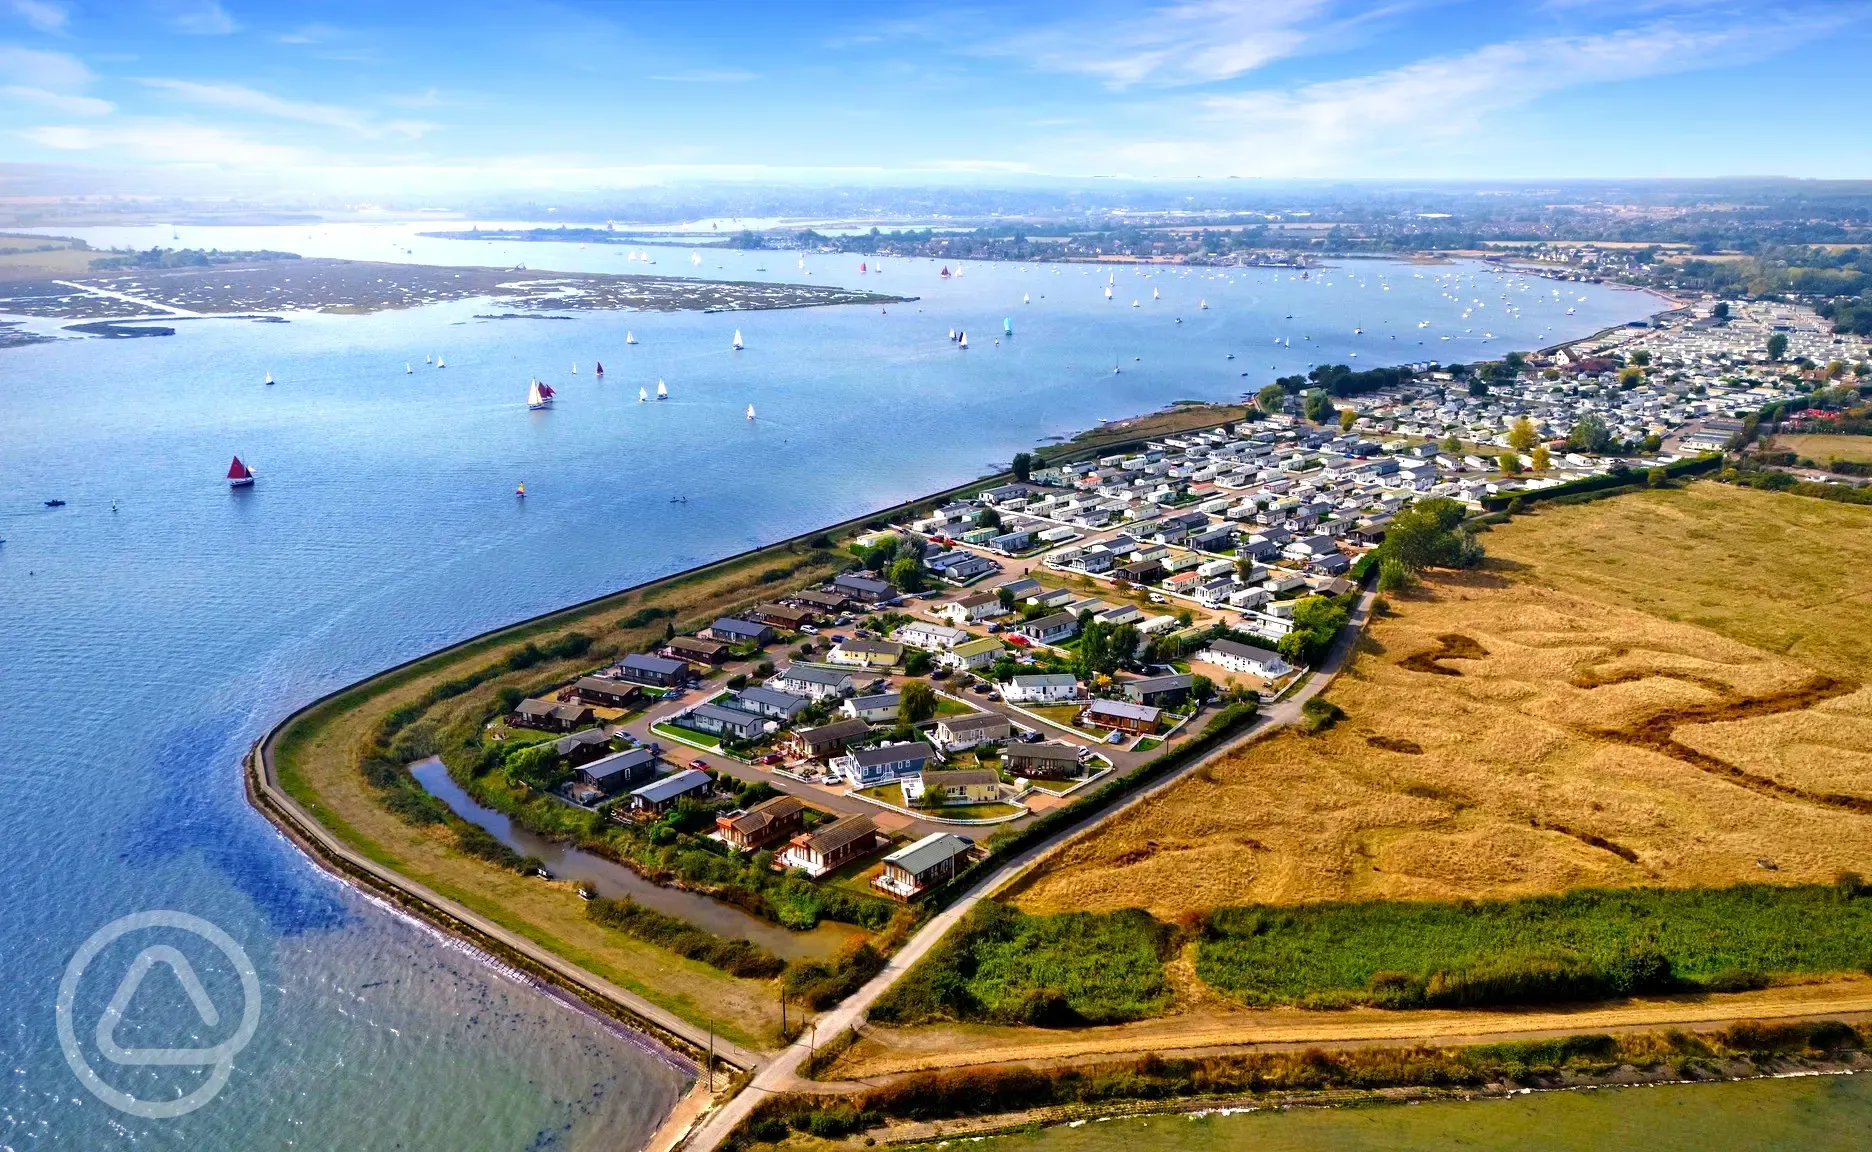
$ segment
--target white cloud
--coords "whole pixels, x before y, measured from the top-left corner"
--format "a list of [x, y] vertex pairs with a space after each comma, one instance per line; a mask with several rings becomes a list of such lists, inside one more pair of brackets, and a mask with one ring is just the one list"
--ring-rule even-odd
[[35, 105], [74, 115], [108, 115], [116, 108], [111, 102], [93, 97], [55, 92], [23, 85], [0, 86], [0, 97]]
[[434, 125], [414, 120], [381, 121], [368, 112], [343, 106], [286, 99], [244, 85], [162, 78], [148, 78], [139, 81], [148, 86], [170, 92], [195, 104], [348, 131], [369, 138], [394, 137], [414, 139], [433, 129]]
[[66, 53], [35, 50], [11, 45], [0, 44], [0, 82], [61, 92], [68, 92], [85, 88], [94, 78], [89, 68], [76, 57]]
[[44, 0], [10, 0], [9, 7], [14, 14], [37, 30], [46, 33], [59, 33], [64, 31], [70, 15], [64, 6]]
[[1123, 143], [1114, 150], [1127, 168], [1150, 172], [1183, 171], [1222, 175], [1302, 176], [1422, 172], [1435, 166], [1438, 156], [1498, 139], [1482, 129], [1494, 118], [1560, 91], [1759, 59], [1819, 34], [1830, 21], [1756, 20], [1735, 26], [1695, 27], [1669, 22], [1601, 34], [1502, 42], [1456, 56], [1428, 59], [1369, 76], [1310, 84], [1290, 91], [1269, 89], [1208, 97], [1195, 106], [1159, 107], [1159, 118], [1197, 123], [1203, 131], [1199, 137]]
[[217, 0], [186, 0], [170, 7], [168, 15], [170, 24], [180, 32], [195, 35], [228, 35], [235, 31], [238, 25]]
[[975, 49], [979, 53], [1023, 59], [1044, 70], [1092, 75], [1119, 89], [1139, 84], [1190, 85], [1233, 79], [1303, 49], [1316, 34], [1311, 27], [1328, 14], [1329, 0], [1178, 0], [1128, 19], [1091, 18], [1068, 21], [998, 40]]
[[113, 155], [161, 164], [210, 165], [221, 168], [286, 167], [306, 165], [313, 159], [299, 149], [260, 141], [226, 130], [182, 121], [145, 120], [106, 127], [55, 125], [19, 129], [14, 135], [45, 148], [63, 152], [109, 152]]

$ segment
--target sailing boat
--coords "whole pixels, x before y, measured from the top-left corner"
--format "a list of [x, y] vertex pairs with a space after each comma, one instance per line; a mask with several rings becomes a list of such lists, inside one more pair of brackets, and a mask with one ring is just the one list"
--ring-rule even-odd
[[226, 476], [230, 488], [239, 488], [252, 486], [255, 482], [256, 474], [236, 455], [232, 460]]
[[1012, 329], [1011, 318], [1004, 318], [1004, 335], [1011, 336], [1012, 334]]
[[859, 269], [860, 273], [863, 274], [867, 273], [867, 267], [866, 262], [861, 262]]
[[626, 345], [634, 345], [638, 343], [632, 332], [627, 331], [625, 342]]
[[539, 410], [551, 407], [553, 400], [554, 390], [548, 385], [535, 379], [531, 381], [528, 396], [528, 406], [530, 410]]
[[962, 331], [959, 336], [959, 348], [962, 350], [968, 350], [968, 339], [965, 331]]
[[444, 360], [442, 355], [438, 353], [436, 356], [435, 365], [438, 369], [446, 367]]
[[1159, 290], [1154, 286], [1152, 295], [1154, 300], [1160, 299]]
[[428, 365], [433, 363], [433, 359], [430, 355], [426, 354], [425, 357], [425, 364]]
[[753, 405], [749, 404], [746, 410], [746, 419], [752, 422], [755, 418], [755, 410]]
[[601, 361], [599, 361], [595, 363], [594, 370], [594, 374], [599, 377], [604, 377], [604, 369]]
[[577, 375], [577, 367], [576, 362], [572, 362], [570, 374]]
[[640, 386], [639, 391], [639, 402], [647, 402], [649, 398], [647, 391], [644, 387]]
[[1131, 306], [1134, 308], [1140, 307], [1140, 303], [1135, 297]]
[[519, 499], [524, 499], [526, 495], [524, 481], [517, 484], [514, 495]]
[[1113, 293], [1112, 286], [1108, 284], [1104, 290], [1104, 296], [1109, 302], [1113, 297]]
[[269, 371], [265, 376], [264, 380], [264, 384], [270, 386], [274, 384], [274, 380]]
[[668, 390], [662, 379], [659, 378], [656, 397], [659, 401], [668, 399]]
[[744, 346], [742, 335], [739, 329], [735, 329], [732, 346], [734, 350], [742, 350]]
[[941, 268], [940, 275], [941, 278], [946, 279], [951, 278], [952, 273], [951, 272], [946, 265]]
[[1023, 296], [1023, 304], [1030, 303], [1030, 298], [1028, 294], [1024, 293]]
[[692, 251], [690, 258], [693, 266], [699, 267], [702, 261], [698, 253]]
[[1208, 306], [1206, 302], [1206, 297], [1199, 302], [1199, 310], [1208, 310]]
[[413, 367], [410, 362], [406, 362], [406, 374], [413, 374]]

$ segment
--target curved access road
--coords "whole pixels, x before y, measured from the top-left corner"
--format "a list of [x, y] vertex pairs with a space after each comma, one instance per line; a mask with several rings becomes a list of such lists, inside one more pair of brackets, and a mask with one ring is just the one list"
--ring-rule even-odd
[[863, 1023], [871, 1006], [981, 900], [1004, 888], [1030, 867], [1107, 822], [1175, 784], [1196, 769], [1233, 753], [1242, 745], [1299, 719], [1304, 703], [1323, 690], [1347, 662], [1369, 619], [1376, 594], [1369, 590], [1361, 596], [1327, 659], [1299, 688], [1266, 709], [1240, 737], [1139, 790], [1086, 823], [1015, 855], [924, 925], [889, 960], [886, 967], [852, 996], [816, 1020], [815, 1026], [766, 1063], [741, 1092], [708, 1117], [683, 1146], [689, 1152], [710, 1152], [719, 1147], [767, 1095], [802, 1091], [841, 1091], [841, 1087], [802, 1078], [798, 1072], [821, 1036], [829, 1039]]

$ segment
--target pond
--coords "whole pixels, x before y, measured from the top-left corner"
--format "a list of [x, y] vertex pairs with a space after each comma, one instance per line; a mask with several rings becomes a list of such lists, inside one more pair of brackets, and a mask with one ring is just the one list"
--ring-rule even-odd
[[833, 955], [848, 942], [865, 934], [860, 928], [827, 920], [811, 931], [795, 932], [711, 897], [653, 883], [622, 864], [554, 841], [517, 826], [504, 814], [480, 804], [449, 776], [443, 761], [433, 757], [410, 765], [413, 776], [432, 794], [443, 800], [459, 816], [481, 827], [519, 853], [538, 857], [557, 879], [591, 882], [605, 898], [629, 898], [644, 906], [728, 938], [746, 938], [788, 960], [815, 959]]

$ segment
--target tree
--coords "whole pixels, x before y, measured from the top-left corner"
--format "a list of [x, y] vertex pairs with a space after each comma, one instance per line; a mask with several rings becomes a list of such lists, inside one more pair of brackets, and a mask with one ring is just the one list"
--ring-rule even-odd
[[1442, 452], [1452, 455], [1461, 453], [1463, 449], [1463, 444], [1459, 436], [1453, 431], [1445, 436], [1439, 443], [1439, 447]]
[[1721, 301], [1716, 304], [1712, 310], [1712, 317], [1719, 320], [1727, 320], [1730, 316], [1730, 304], [1726, 301]]
[[1511, 428], [1508, 437], [1509, 446], [1517, 452], [1524, 453], [1530, 450], [1536, 443], [1538, 436], [1532, 421], [1525, 415], [1518, 418]]
[[998, 529], [1002, 527], [1002, 518], [995, 509], [987, 508], [978, 513], [974, 520], [974, 525], [979, 528], [989, 528]]
[[1254, 571], [1257, 566], [1256, 560], [1251, 555], [1238, 555], [1236, 562], [1236, 574], [1238, 579], [1244, 582], [1250, 581], [1253, 577]]
[[1000, 607], [1006, 611], [1013, 611], [1016, 605], [1016, 598], [1010, 589], [1003, 587], [997, 590], [997, 597]]
[[1349, 432], [1357, 421], [1358, 415], [1356, 411], [1350, 408], [1344, 408], [1339, 411], [1339, 424], [1342, 431]]
[[1452, 499], [1435, 497], [1418, 501], [1396, 514], [1387, 528], [1386, 538], [1379, 551], [1380, 558], [1395, 557], [1412, 576], [1430, 567], [1474, 567], [1482, 558], [1481, 547], [1472, 534], [1462, 528], [1467, 512], [1463, 505]]
[[1011, 463], [1011, 470], [1016, 480], [1024, 482], [1030, 479], [1034, 459], [1032, 454], [1025, 452], [1015, 453]]
[[909, 724], [919, 723], [935, 715], [938, 704], [936, 692], [926, 680], [914, 679], [903, 682], [900, 689], [899, 718]]
[[904, 654], [904, 667], [906, 676], [924, 676], [933, 668], [933, 659], [928, 651], [916, 648], [910, 648]]
[[904, 592], [914, 592], [922, 590], [924, 586], [924, 575], [920, 561], [915, 556], [904, 556], [892, 562], [888, 568], [887, 578], [893, 586]]
[[1314, 665], [1325, 657], [1348, 615], [1346, 610], [1328, 597], [1313, 595], [1303, 597], [1294, 603], [1293, 628], [1276, 646], [1292, 663]]
[[1468, 394], [1472, 397], [1479, 397], [1486, 396], [1489, 392], [1489, 384], [1484, 378], [1477, 376], [1470, 379], [1468, 386]]
[[1628, 390], [1636, 387], [1643, 382], [1645, 377], [1642, 369], [1636, 366], [1628, 366], [1620, 370], [1618, 381], [1621, 389]]
[[1191, 698], [1199, 703], [1207, 701], [1214, 695], [1215, 685], [1210, 677], [1200, 674], [1192, 676], [1189, 694]]
[[1654, 431], [1645, 436], [1640, 445], [1641, 450], [1648, 453], [1657, 452], [1662, 448], [1662, 437]]
[[1602, 418], [1593, 413], [1587, 413], [1580, 418], [1569, 433], [1566, 443], [1569, 449], [1576, 452], [1603, 453], [1610, 447], [1612, 438], [1610, 429]]
[[1508, 474], [1519, 474], [1522, 470], [1522, 465], [1519, 456], [1512, 452], [1504, 452], [1498, 456], [1497, 462], [1501, 471]]
[[1316, 388], [1307, 392], [1303, 402], [1303, 413], [1308, 420], [1314, 423], [1321, 423], [1328, 419], [1335, 410], [1329, 394], [1323, 389]]
[[1647, 486], [1651, 488], [1661, 488], [1666, 486], [1668, 479], [1668, 475], [1664, 467], [1651, 467], [1647, 473]]
[[1771, 334], [1766, 341], [1766, 351], [1771, 361], [1780, 362], [1788, 349], [1788, 339], [1785, 333], [1776, 332]]
[[1648, 349], [1637, 349], [1630, 354], [1629, 363], [1639, 367], [1648, 367], [1652, 361], [1652, 355]]
[[1531, 454], [1532, 464], [1534, 471], [1547, 471], [1551, 466], [1551, 454], [1546, 445], [1536, 445]]
[[1259, 390], [1256, 396], [1256, 405], [1265, 413], [1271, 415], [1281, 412], [1284, 408], [1288, 392], [1279, 384], [1271, 383]]

